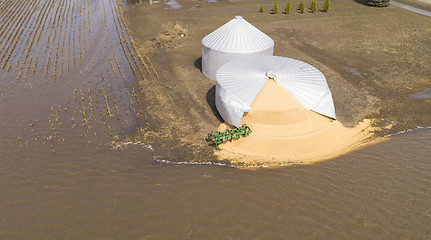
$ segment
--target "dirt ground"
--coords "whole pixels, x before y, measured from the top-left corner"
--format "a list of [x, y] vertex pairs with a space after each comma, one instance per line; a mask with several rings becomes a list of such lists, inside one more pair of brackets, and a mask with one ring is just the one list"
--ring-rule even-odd
[[[381, 129], [375, 136], [380, 136], [431, 124], [431, 97], [423, 93], [419, 99], [410, 96], [431, 88], [431, 18], [393, 6], [382, 8], [367, 7], [362, 0], [330, 0], [330, 12], [322, 12], [324, 0], [317, 0], [318, 13], [300, 13], [296, 9], [300, 0], [291, 1], [294, 10], [289, 14], [283, 14], [286, 2], [279, 2], [280, 11], [272, 16], [269, 12], [274, 1], [246, 1], [238, 0], [212, 2], [191, 0], [170, 0], [152, 4], [148, 2], [128, 1], [126, 8], [126, 19], [138, 52], [156, 71], [139, 82], [141, 102], [141, 127], [132, 138], [152, 144], [158, 157], [170, 161], [217, 161], [213, 154], [214, 149], [205, 140], [207, 133], [217, 129], [222, 120], [218, 114], [214, 104], [215, 82], [205, 77], [201, 72], [201, 40], [208, 34], [230, 20], [236, 15], [241, 15], [249, 22], [272, 38], [275, 42], [274, 55], [288, 57], [309, 63], [319, 69], [326, 77], [333, 96], [337, 118], [345, 127], [351, 127], [365, 118], [374, 119], [374, 125]], [[401, 1], [427, 10], [428, 5], [421, 2], [410, 2]], [[262, 4], [265, 9], [264, 13], [257, 12]], [[311, 1], [303, 1], [308, 8]]]

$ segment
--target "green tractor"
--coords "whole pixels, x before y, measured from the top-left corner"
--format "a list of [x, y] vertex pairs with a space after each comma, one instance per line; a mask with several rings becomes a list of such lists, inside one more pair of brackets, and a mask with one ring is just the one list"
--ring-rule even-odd
[[218, 149], [218, 145], [225, 142], [230, 141], [232, 141], [232, 139], [239, 139], [239, 138], [248, 136], [252, 131], [246, 124], [244, 124], [237, 128], [231, 129], [227, 128], [225, 131], [221, 132], [213, 132], [208, 134], [207, 141], [211, 142]]

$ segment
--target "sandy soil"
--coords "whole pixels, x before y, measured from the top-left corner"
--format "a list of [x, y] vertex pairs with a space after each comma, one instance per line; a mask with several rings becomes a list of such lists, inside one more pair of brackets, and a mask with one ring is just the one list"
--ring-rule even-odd
[[[178, 0], [179, 9], [173, 9], [163, 2], [152, 5], [146, 2], [140, 3], [129, 2], [127, 9], [127, 22], [139, 53], [159, 74], [150, 75], [138, 83], [140, 89], [142, 128], [131, 139], [137, 141], [144, 141], [152, 144], [159, 158], [174, 161], [218, 161], [214, 154], [214, 148], [205, 141], [208, 132], [214, 131], [222, 121], [214, 105], [215, 82], [202, 76], [200, 63], [202, 38], [237, 15], [242, 15], [245, 19], [275, 40], [275, 55], [293, 58], [309, 63], [319, 69], [326, 77], [333, 96], [338, 121], [345, 127], [353, 127], [366, 118], [372, 119], [372, 125], [381, 129], [374, 136], [381, 136], [420, 126], [431, 126], [431, 98], [415, 99], [409, 96], [430, 87], [431, 55], [431, 19], [393, 6], [386, 8], [374, 8], [366, 6], [363, 1], [340, 0], [332, 3], [330, 12], [305, 13], [301, 14], [294, 11], [288, 15], [281, 13], [270, 15], [267, 10], [272, 8], [273, 1], [227, 1], [211, 2], [188, 0]], [[262, 4], [266, 11], [262, 14], [257, 11]], [[293, 6], [299, 5], [299, 1], [292, 1]], [[318, 7], [323, 6], [323, 2], [317, 2]]]

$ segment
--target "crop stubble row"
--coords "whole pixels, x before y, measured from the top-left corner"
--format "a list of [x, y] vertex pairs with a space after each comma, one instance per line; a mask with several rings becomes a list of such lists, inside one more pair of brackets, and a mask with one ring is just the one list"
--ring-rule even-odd
[[[32, 89], [35, 82], [39, 84], [46, 83], [51, 79], [55, 81], [62, 78], [65, 73], [77, 68], [82, 74], [84, 65], [79, 65], [91, 44], [91, 35], [90, 0], [69, 0], [65, 1], [49, 0], [31, 0], [26, 2], [20, 1], [0, 1], [0, 12], [3, 17], [0, 23], [1, 28], [0, 33], [1, 44], [0, 55], [0, 71], [7, 71], [11, 74], [16, 73], [16, 82], [25, 83], [27, 88]], [[106, 81], [103, 72], [110, 70], [116, 80], [119, 76], [124, 82], [127, 78], [124, 68], [130, 69], [135, 75], [143, 78], [148, 77], [151, 71], [158, 77], [148, 58], [146, 62], [141, 58], [143, 65], [139, 62], [134, 50], [133, 42], [125, 25], [120, 1], [108, 0], [113, 19], [109, 22], [114, 23], [116, 35], [120, 41], [122, 52], [112, 52], [105, 64], [108, 68], [100, 72], [98, 81], [88, 79], [89, 88], [76, 88], [73, 95], [79, 92], [80, 111], [75, 110], [74, 114], [81, 117], [73, 117], [71, 121], [76, 121], [81, 118], [81, 126], [87, 126], [89, 122], [93, 118], [97, 108], [104, 106], [102, 113], [110, 119], [121, 119], [121, 108], [129, 114], [129, 110], [119, 106], [114, 94], [110, 96], [112, 85]], [[55, 113], [50, 116], [49, 123], [52, 134], [45, 136], [43, 140], [53, 140], [59, 135], [58, 128], [63, 124], [59, 117], [71, 107], [64, 107], [70, 102], [66, 95], [66, 104], [61, 107], [55, 104]], [[137, 97], [133, 84], [129, 84], [130, 91], [126, 91], [126, 96], [129, 100], [129, 109], [136, 114], [135, 106]], [[104, 0], [102, 0], [103, 14], [106, 31], [112, 32], [113, 28], [109, 30]], [[109, 86], [94, 90], [94, 85], [105, 82]], [[108, 128], [109, 135], [118, 136], [112, 133], [112, 129], [108, 122], [104, 121]], [[119, 58], [127, 60], [128, 65], [123, 65]], [[84, 67], [87, 74], [90, 70], [88, 65]], [[91, 60], [91, 68], [95, 68], [94, 60]], [[124, 119], [125, 124], [129, 125], [129, 121]], [[142, 69], [141, 65], [145, 68], [146, 76]], [[93, 81], [93, 87], [90, 87], [90, 81]], [[78, 55], [79, 63], [75, 60]], [[39, 41], [44, 37], [46, 41]]]

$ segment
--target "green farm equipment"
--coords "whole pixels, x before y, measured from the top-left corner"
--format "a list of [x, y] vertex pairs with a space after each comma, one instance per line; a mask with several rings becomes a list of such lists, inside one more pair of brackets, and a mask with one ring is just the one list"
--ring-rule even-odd
[[207, 140], [214, 144], [217, 149], [218, 145], [224, 142], [231, 141], [233, 140], [231, 139], [239, 139], [239, 138], [248, 136], [252, 131], [246, 124], [243, 124], [243, 125], [237, 128], [231, 129], [226, 129], [225, 131], [221, 132], [213, 132], [208, 134], [208, 136]]

